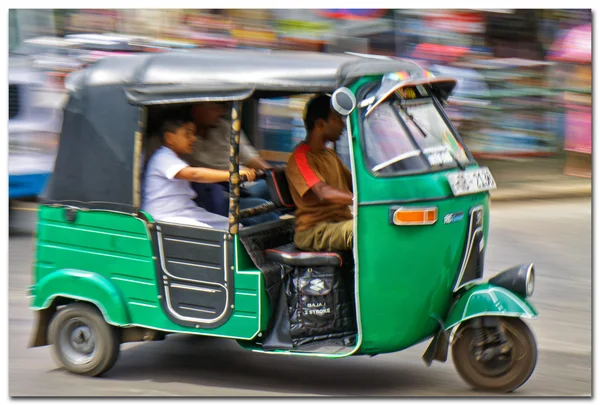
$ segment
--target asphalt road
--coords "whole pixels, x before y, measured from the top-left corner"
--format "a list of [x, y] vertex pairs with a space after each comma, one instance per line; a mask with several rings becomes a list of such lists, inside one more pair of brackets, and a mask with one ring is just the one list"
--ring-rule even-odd
[[[428, 343], [423, 343], [403, 352], [372, 357], [359, 357], [335, 360], [267, 355], [244, 351], [233, 341], [177, 335], [160, 342], [124, 344], [116, 366], [101, 378], [78, 377], [56, 366], [48, 347], [26, 349], [33, 322], [24, 290], [30, 284], [33, 243], [31, 234], [35, 211], [12, 211], [9, 244], [9, 396], [333, 396], [460, 396], [483, 395], [472, 390], [458, 377], [450, 358], [445, 364], [435, 363], [428, 369], [420, 358]], [[539, 351], [537, 367], [531, 379], [512, 396], [591, 396], [591, 314], [592, 298], [591, 275], [591, 199], [570, 200], [536, 201], [493, 204], [491, 225], [486, 260], [486, 278], [505, 268], [524, 262], [536, 262], [536, 288], [532, 301], [542, 316], [529, 323], [537, 339]]]

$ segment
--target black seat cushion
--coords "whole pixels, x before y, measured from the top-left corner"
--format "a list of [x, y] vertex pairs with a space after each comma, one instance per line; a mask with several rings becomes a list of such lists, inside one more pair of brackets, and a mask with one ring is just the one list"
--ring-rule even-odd
[[290, 193], [289, 186], [285, 172], [285, 168], [281, 167], [276, 167], [265, 172], [266, 176], [265, 181], [272, 200], [278, 208], [294, 208], [295, 205]]
[[285, 264], [296, 267], [327, 266], [342, 267], [343, 263], [342, 254], [335, 252], [312, 252], [302, 251], [298, 249], [292, 244], [288, 244], [279, 247], [265, 250], [265, 260]]

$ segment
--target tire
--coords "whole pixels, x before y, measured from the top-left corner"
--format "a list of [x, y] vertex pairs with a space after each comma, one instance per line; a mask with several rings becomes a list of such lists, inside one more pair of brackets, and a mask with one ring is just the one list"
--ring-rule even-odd
[[86, 303], [76, 302], [68, 305], [56, 313], [51, 321], [48, 334], [49, 342], [52, 346], [54, 356], [57, 362], [73, 373], [89, 376], [98, 376], [112, 368], [118, 357], [120, 346], [120, 335], [118, 329], [106, 323], [102, 315], [96, 307]]
[[532, 374], [535, 368], [537, 360], [537, 348], [534, 336], [525, 322], [518, 318], [500, 317], [499, 321], [503, 328], [507, 339], [513, 345], [508, 360], [493, 359], [496, 361], [501, 361], [499, 369], [494, 370], [487, 365], [491, 364], [476, 360], [471, 348], [473, 341], [474, 331], [469, 322], [464, 323], [459, 326], [452, 348], [452, 356], [455, 367], [461, 378], [476, 390], [503, 393], [514, 391], [526, 382]]

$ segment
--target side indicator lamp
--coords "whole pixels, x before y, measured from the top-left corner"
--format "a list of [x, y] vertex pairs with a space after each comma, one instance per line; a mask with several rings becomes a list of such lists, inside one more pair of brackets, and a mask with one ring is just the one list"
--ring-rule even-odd
[[436, 223], [438, 216], [438, 211], [437, 207], [421, 207], [417, 208], [411, 207], [390, 207], [390, 223], [400, 226], [431, 225]]

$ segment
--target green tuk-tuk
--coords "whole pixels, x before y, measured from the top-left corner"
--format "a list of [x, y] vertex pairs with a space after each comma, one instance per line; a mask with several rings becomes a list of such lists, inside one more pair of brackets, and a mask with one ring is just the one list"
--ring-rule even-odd
[[[183, 333], [235, 339], [243, 348], [257, 352], [332, 358], [397, 352], [433, 337], [423, 359], [428, 366], [435, 360], [445, 362], [450, 345], [455, 366], [465, 382], [480, 390], [510, 392], [525, 383], [534, 370], [538, 352], [533, 334], [521, 318], [537, 319], [537, 313], [526, 300], [534, 291], [534, 264], [518, 265], [482, 283], [489, 219], [489, 190], [496, 186], [488, 169], [478, 166], [442, 109], [456, 82], [452, 79], [434, 77], [411, 61], [354, 54], [200, 50], [107, 58], [67, 78], [69, 94], [55, 167], [39, 208], [33, 282], [29, 291], [37, 320], [30, 347], [52, 344], [56, 360], [72, 373], [97, 376], [114, 366], [122, 342], [160, 340], [170, 333]], [[277, 167], [264, 175], [273, 200], [257, 208], [240, 211], [239, 141], [241, 128], [251, 137], [258, 127], [258, 100], [332, 92], [332, 107], [347, 118], [347, 136], [333, 146], [353, 175], [354, 248], [349, 252], [301, 252], [293, 246], [294, 215], [282, 215], [279, 220], [240, 228], [240, 218], [271, 210], [294, 210], [284, 171]], [[230, 209], [228, 230], [159, 222], [140, 209], [147, 141], [159, 109], [207, 101], [222, 101], [231, 104]]]

